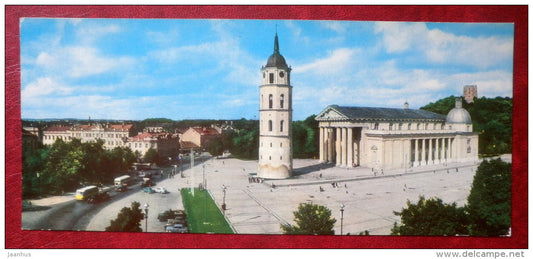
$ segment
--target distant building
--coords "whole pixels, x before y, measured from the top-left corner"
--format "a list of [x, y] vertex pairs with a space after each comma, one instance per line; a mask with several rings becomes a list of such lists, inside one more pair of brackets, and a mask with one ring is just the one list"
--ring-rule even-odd
[[217, 131], [220, 134], [228, 132], [233, 132], [237, 131], [231, 125], [226, 122], [227, 123], [219, 124], [215, 124], [210, 126]]
[[99, 139], [104, 140], [104, 148], [109, 150], [118, 147], [124, 147], [125, 142], [130, 135], [133, 125], [129, 124], [112, 124], [106, 123], [108, 124], [75, 125], [77, 126], [72, 127], [72, 138], [76, 138], [81, 139], [82, 143], [89, 142], [93, 142]]
[[473, 99], [478, 97], [477, 89], [477, 85], [465, 85], [463, 89], [463, 94], [464, 98], [467, 103], [471, 103], [475, 100]]
[[157, 133], [145, 132], [136, 136], [128, 138], [126, 142], [125, 146], [129, 147], [133, 152], [137, 151], [143, 157], [149, 149], [153, 149], [157, 152], [160, 157], [172, 157], [178, 154], [179, 148], [179, 140], [177, 135], [175, 134], [161, 132]]
[[38, 135], [34, 134], [34, 133], [27, 130], [23, 128], [22, 131], [22, 146], [28, 150], [34, 150], [38, 148], [40, 142], [39, 139]]
[[68, 142], [72, 139], [72, 135], [71, 126], [68, 126], [57, 125], [53, 126], [50, 126], [44, 129], [43, 132], [43, 137], [42, 141], [44, 145], [51, 145], [58, 139], [60, 139], [66, 142]]
[[50, 145], [54, 143], [57, 139], [61, 139], [66, 142], [70, 141], [74, 138], [80, 139], [82, 143], [90, 142], [94, 142], [100, 139], [104, 141], [104, 149], [112, 149], [116, 147], [123, 147], [130, 134], [132, 128], [132, 124], [111, 124], [95, 124], [85, 125], [63, 126], [52, 126], [48, 127], [43, 130], [43, 144]]
[[143, 129], [143, 132], [156, 133], [160, 133], [164, 132], [164, 128], [163, 127], [155, 126], [148, 126]]
[[191, 127], [184, 132], [184, 133], [180, 135], [180, 143], [181, 149], [188, 149], [193, 148], [195, 149], [206, 148], [207, 144], [215, 137], [220, 134], [218, 131], [213, 128], [201, 127]]
[[469, 113], [461, 106], [462, 100], [458, 97], [455, 107], [445, 116], [427, 111], [406, 108], [400, 109], [364, 107], [351, 107], [332, 105], [325, 108], [316, 118], [319, 123], [319, 157], [320, 161], [346, 167], [361, 166], [376, 169], [399, 169], [453, 162], [477, 161], [478, 155], [478, 134], [473, 132], [472, 123]]

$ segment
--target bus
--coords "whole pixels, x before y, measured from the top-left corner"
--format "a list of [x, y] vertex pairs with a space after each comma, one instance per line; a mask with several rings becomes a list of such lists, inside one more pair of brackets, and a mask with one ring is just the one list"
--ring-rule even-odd
[[114, 179], [114, 185], [116, 188], [121, 187], [125, 187], [130, 185], [133, 180], [129, 175], [125, 175], [118, 177]]
[[99, 192], [99, 190], [97, 186], [91, 185], [92, 186], [87, 186], [76, 190], [76, 194], [75, 196], [76, 200], [86, 200], [98, 194]]

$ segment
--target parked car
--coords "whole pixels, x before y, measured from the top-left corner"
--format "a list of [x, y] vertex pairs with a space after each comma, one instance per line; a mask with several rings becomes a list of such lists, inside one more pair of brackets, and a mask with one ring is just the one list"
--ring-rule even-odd
[[104, 193], [99, 193], [87, 199], [88, 204], [89, 203], [94, 203], [92, 204], [103, 202], [109, 200], [110, 198], [109, 194], [106, 192], [102, 192]]
[[143, 182], [141, 183], [141, 187], [150, 187], [155, 185], [155, 183], [149, 178], [143, 178]]
[[128, 190], [128, 187], [123, 185], [116, 187], [116, 191], [120, 192], [124, 192]]
[[160, 222], [164, 222], [169, 220], [180, 219], [184, 222], [186, 217], [185, 212], [182, 210], [172, 210], [170, 209], [168, 210], [158, 214], [158, 219]]
[[143, 188], [143, 191], [147, 193], [151, 193], [149, 194], [154, 193], [155, 193], [154, 189], [150, 187], [147, 187]]
[[165, 230], [166, 232], [181, 233], [186, 233], [188, 232], [188, 228], [182, 224], [175, 224], [171, 225], [167, 225], [165, 226]]
[[154, 188], [154, 191], [158, 193], [164, 194], [169, 193], [166, 188], [162, 187], [158, 187]]

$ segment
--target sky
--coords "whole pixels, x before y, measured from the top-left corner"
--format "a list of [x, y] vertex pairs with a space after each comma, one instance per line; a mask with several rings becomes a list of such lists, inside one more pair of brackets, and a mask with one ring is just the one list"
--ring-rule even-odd
[[401, 108], [406, 101], [415, 109], [451, 95], [461, 96], [464, 85], [477, 84], [479, 97], [512, 97], [513, 52], [514, 28], [512, 23], [438, 23], [275, 20], [129, 19], [71, 19], [25, 18], [20, 20], [21, 38], [21, 113], [23, 119], [68, 118], [87, 119], [142, 120], [147, 118], [192, 119], [258, 119], [261, 68], [273, 52], [275, 33], [279, 38], [280, 52], [292, 68], [291, 81], [293, 88], [293, 120], [302, 120], [314, 114], [318, 114], [329, 105]]

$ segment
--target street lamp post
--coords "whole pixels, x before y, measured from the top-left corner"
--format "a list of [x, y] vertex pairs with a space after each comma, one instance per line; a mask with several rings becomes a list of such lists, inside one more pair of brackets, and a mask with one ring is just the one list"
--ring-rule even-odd
[[343, 204], [342, 203], [340, 207], [341, 217], [341, 230], [340, 235], [343, 235], [343, 217], [344, 209], [345, 205]]
[[225, 215], [226, 206], [225, 202], [226, 192], [227, 187], [224, 184], [222, 188], [223, 190], [223, 201], [222, 206], [223, 214]]
[[144, 206], [145, 216], [145, 232], [149, 232], [147, 231], [148, 229], [147, 230], [148, 223], [148, 210], [149, 206], [146, 202]]

